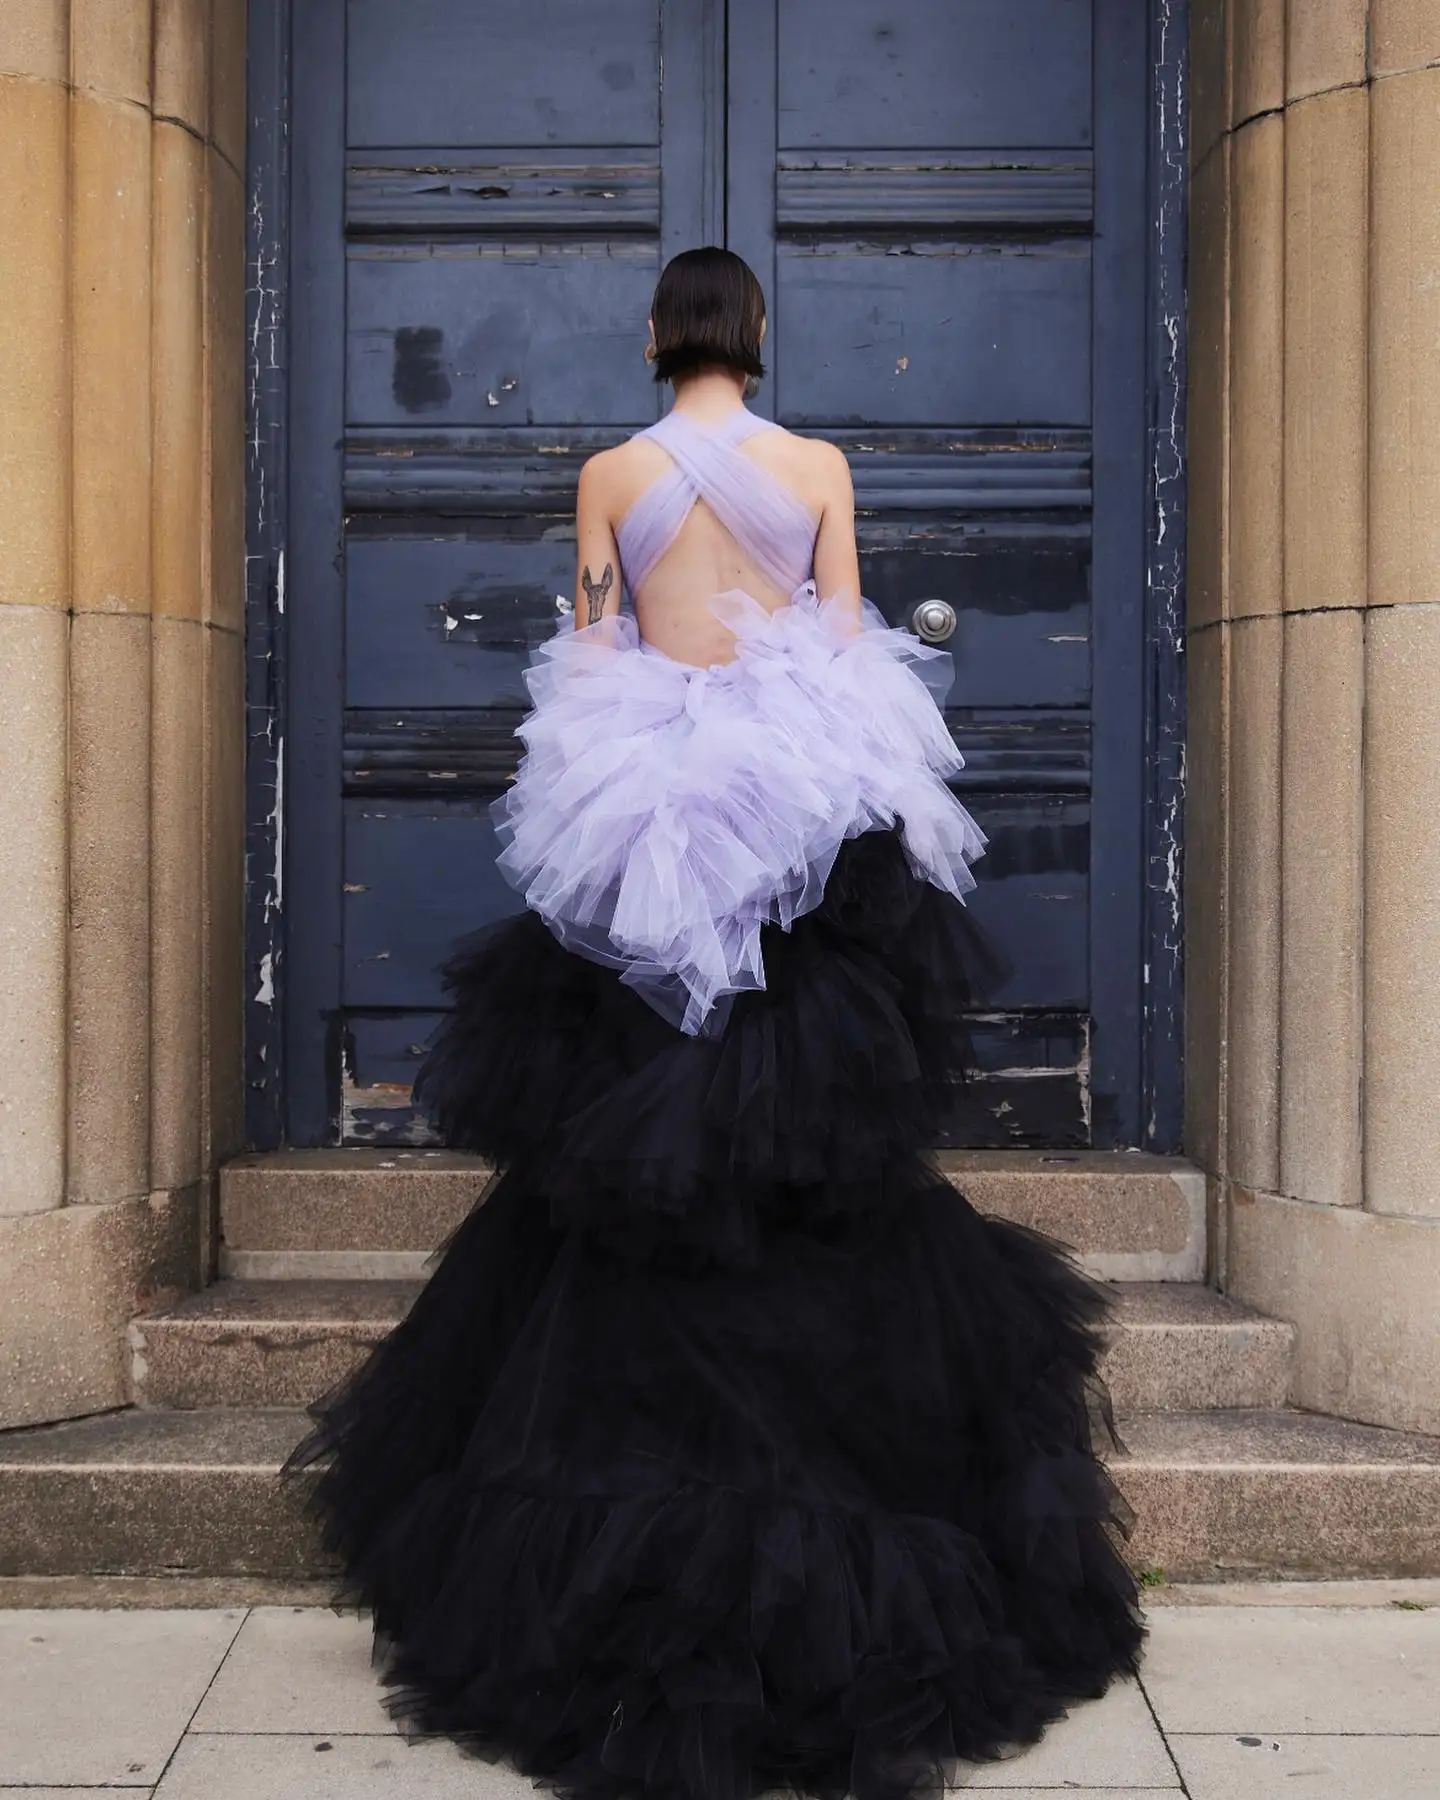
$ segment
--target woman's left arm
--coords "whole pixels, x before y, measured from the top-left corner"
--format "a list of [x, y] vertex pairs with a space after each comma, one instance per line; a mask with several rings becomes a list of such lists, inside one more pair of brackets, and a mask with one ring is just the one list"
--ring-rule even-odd
[[857, 631], [860, 624], [860, 575], [855, 535], [853, 484], [847, 460], [839, 447], [817, 440], [817, 447], [824, 453], [823, 476], [823, 508], [814, 551], [814, 574], [817, 593], [822, 601], [835, 600], [844, 613], [852, 616]]
[[618, 547], [610, 520], [609, 499], [602, 453], [586, 461], [579, 478], [576, 512], [577, 575], [574, 620], [576, 630], [598, 623], [602, 618], [619, 614], [621, 597], [621, 568]]

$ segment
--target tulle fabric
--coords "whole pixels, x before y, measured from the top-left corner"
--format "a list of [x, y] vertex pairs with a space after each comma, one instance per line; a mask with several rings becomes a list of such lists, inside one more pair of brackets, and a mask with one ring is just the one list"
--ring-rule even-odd
[[453, 1009], [421, 1072], [416, 1093], [449, 1145], [543, 1172], [547, 1205], [556, 1224], [586, 1225], [647, 1256], [661, 1243], [750, 1265], [764, 1254], [763, 1225], [769, 1215], [815, 1221], [839, 1213], [884, 1209], [909, 1189], [903, 1166], [940, 1135], [954, 1092], [973, 1060], [965, 1016], [999, 968], [963, 906], [911, 873], [896, 831], [867, 833], [843, 844], [818, 908], [789, 931], [767, 925], [761, 939], [768, 986], [737, 998], [722, 1034], [680, 1035], [608, 968], [564, 952], [534, 914], [485, 930], [460, 947], [445, 970]]
[[407, 1321], [323, 1404], [292, 1468], [320, 1465], [314, 1500], [345, 1574], [344, 1598], [372, 1607], [391, 1706], [401, 1723], [513, 1762], [574, 1800], [743, 1800], [778, 1785], [835, 1799], [894, 1800], [936, 1789], [961, 1761], [1004, 1755], [1135, 1664], [1143, 1641], [1133, 1582], [1116, 1545], [1127, 1513], [1091, 1446], [1107, 1295], [1048, 1240], [970, 1209], [923, 1152], [969, 1055], [960, 1019], [985, 975], [984, 954], [963, 906], [915, 872], [896, 828], [844, 840], [818, 902], [790, 928], [760, 927], [766, 984], [736, 996], [719, 1035], [679, 1033], [607, 966], [569, 952], [533, 914], [476, 936], [448, 967], [454, 1009], [424, 1068], [421, 1092], [449, 1141], [489, 1155], [503, 1171], [454, 1237]]
[[819, 518], [786, 485], [737, 449], [746, 438], [778, 428], [742, 406], [713, 428], [701, 427], [686, 414], [672, 410], [641, 434], [660, 446], [671, 460], [671, 468], [639, 495], [614, 528], [627, 590], [635, 595], [673, 542], [696, 501], [703, 500], [750, 560], [782, 594], [794, 591], [810, 574]]
[[866, 602], [860, 631], [839, 601], [819, 601], [811, 580], [774, 612], [738, 589], [711, 600], [710, 609], [736, 635], [735, 661], [702, 670], [673, 660], [640, 640], [633, 618], [621, 615], [555, 638], [540, 649], [527, 677], [534, 706], [520, 733], [527, 749], [515, 784], [495, 807], [501, 870], [567, 947], [615, 969], [655, 1009], [689, 1035], [722, 1028], [726, 997], [765, 985], [760, 933], [766, 925], [789, 926], [818, 904], [841, 843], [873, 829], [899, 825], [910, 868], [956, 898], [975, 886], [969, 864], [984, 852], [984, 835], [945, 784], [963, 765], [932, 691], [948, 679], [949, 657], [886, 624]]

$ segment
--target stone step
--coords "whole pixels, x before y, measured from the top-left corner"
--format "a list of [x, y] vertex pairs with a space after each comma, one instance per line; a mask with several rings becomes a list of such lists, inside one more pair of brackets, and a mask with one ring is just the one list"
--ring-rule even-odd
[[[446, 1151], [353, 1149], [282, 1152], [241, 1156], [221, 1172], [221, 1273], [238, 1279], [415, 1279], [422, 1274], [427, 1257], [473, 1205], [489, 1174], [479, 1160]], [[942, 1153], [940, 1166], [980, 1210], [1023, 1222], [1070, 1245], [1091, 1273], [1116, 1281], [1200, 1281], [1205, 1275], [1205, 1190], [1203, 1174], [1186, 1160], [1126, 1152], [955, 1152]]]
[[1111, 1459], [1111, 1470], [1137, 1517], [1128, 1549], [1133, 1565], [1162, 1570], [1168, 1579], [1325, 1578], [1440, 1574], [1440, 1438], [1410, 1434], [1299, 1410], [1145, 1411], [1119, 1421], [1127, 1452]]
[[[1127, 1448], [1111, 1468], [1138, 1516], [1128, 1549], [1135, 1566], [1159, 1569], [1168, 1580], [1288, 1576], [1294, 1578], [1440, 1575], [1440, 1441], [1288, 1410], [1135, 1414], [1120, 1421]], [[298, 1410], [227, 1408], [186, 1411], [137, 1410], [0, 1434], [0, 1575], [152, 1574], [260, 1575], [294, 1578], [325, 1571], [297, 1493], [277, 1486], [277, 1469], [305, 1426]]]
[[315, 1573], [324, 1561], [295, 1491], [277, 1483], [279, 1467], [301, 1436], [307, 1420], [297, 1409], [224, 1409], [197, 1411], [127, 1410], [59, 1424], [0, 1433], [0, 1574], [260, 1574], [292, 1577]]
[[1115, 1331], [1102, 1369], [1116, 1409], [1126, 1415], [1161, 1409], [1206, 1411], [1233, 1408], [1283, 1408], [1289, 1396], [1295, 1336], [1292, 1324], [1261, 1314], [1202, 1285], [1171, 1282], [1119, 1284]]
[[[310, 1280], [246, 1281], [226, 1279], [166, 1310], [137, 1320], [129, 1327], [135, 1392], [142, 1404], [181, 1408], [303, 1406], [340, 1381], [405, 1312], [422, 1284], [390, 1280]], [[1104, 1369], [1117, 1409], [1281, 1406], [1287, 1397], [1293, 1330], [1288, 1324], [1264, 1317], [1200, 1285], [1140, 1282], [1118, 1286], [1117, 1327]]]
[[315, 1279], [252, 1281], [225, 1279], [161, 1312], [137, 1318], [129, 1328], [133, 1392], [140, 1405], [183, 1409], [304, 1407], [340, 1382], [404, 1315], [424, 1284], [420, 1281]]

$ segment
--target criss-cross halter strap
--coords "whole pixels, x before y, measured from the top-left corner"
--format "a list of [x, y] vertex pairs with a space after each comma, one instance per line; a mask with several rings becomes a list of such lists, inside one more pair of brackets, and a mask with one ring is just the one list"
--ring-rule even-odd
[[620, 520], [616, 532], [626, 586], [633, 596], [674, 540], [695, 502], [702, 497], [743, 551], [783, 593], [790, 594], [810, 577], [817, 526], [815, 516], [781, 481], [739, 451], [736, 445], [756, 432], [774, 428], [772, 423], [740, 407], [715, 431], [706, 431], [681, 414], [671, 411], [642, 434], [657, 441], [675, 466], [643, 492]]

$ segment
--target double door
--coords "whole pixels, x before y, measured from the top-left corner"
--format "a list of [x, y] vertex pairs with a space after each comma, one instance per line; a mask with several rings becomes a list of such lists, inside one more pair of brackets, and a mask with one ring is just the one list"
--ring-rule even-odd
[[450, 941], [519, 904], [496, 874], [487, 806], [514, 773], [524, 661], [572, 590], [574, 486], [583, 457], [653, 421], [663, 401], [642, 358], [649, 298], [665, 258], [695, 243], [727, 243], [756, 268], [769, 300], [769, 366], [756, 409], [842, 445], [854, 470], [864, 590], [896, 624], [947, 637], [958, 668], [947, 716], [969, 764], [958, 786], [991, 840], [971, 904], [1010, 964], [974, 1028], [983, 1077], [956, 1100], [952, 1142], [1068, 1148], [1141, 1142], [1146, 1095], [1143, 1013], [1146, 19], [1131, 0], [331, 0], [302, 0], [292, 23], [288, 570], [285, 583], [284, 930], [280, 977], [285, 1138], [294, 1144], [420, 1142], [409, 1081], [443, 1002], [434, 970]]

